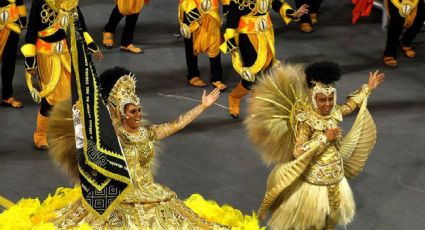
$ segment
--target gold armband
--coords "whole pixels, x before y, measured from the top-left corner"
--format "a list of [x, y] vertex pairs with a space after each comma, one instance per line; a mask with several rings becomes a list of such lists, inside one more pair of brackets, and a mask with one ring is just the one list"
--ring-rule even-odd
[[290, 15], [287, 15], [287, 10], [293, 10], [291, 6], [288, 3], [284, 2], [279, 11], [279, 13], [286, 24], [288, 24], [292, 21], [292, 17], [291, 19]]
[[87, 44], [89, 44], [93, 42], [94, 40], [93, 39], [88, 32], [84, 32], [84, 34], [83, 32], [84, 38]]
[[225, 40], [229, 40], [231, 38], [235, 37], [237, 33], [236, 29], [226, 29], [225, 34], [223, 35]]
[[16, 7], [18, 8], [19, 15], [20, 17], [24, 17], [27, 16], [26, 8], [25, 5], [20, 6]]
[[227, 53], [232, 50], [233, 50], [238, 47], [237, 46], [236, 44], [232, 44], [229, 40], [236, 37], [237, 33], [236, 29], [226, 29], [225, 33], [223, 36], [225, 41], [221, 44], [219, 48], [223, 53]]
[[21, 51], [25, 58], [26, 57], [34, 57], [36, 54], [36, 46], [34, 44], [28, 43], [26, 44], [25, 44], [21, 47]]
[[183, 11], [187, 13], [196, 8], [197, 8], [196, 2], [191, 0], [189, 1], [183, 1], [179, 3], [180, 7]]

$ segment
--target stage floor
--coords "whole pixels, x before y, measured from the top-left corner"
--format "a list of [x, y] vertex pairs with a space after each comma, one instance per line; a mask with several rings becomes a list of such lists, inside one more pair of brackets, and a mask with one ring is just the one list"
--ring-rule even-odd
[[[374, 92], [369, 101], [369, 108], [377, 123], [378, 133], [377, 144], [362, 174], [351, 182], [357, 206], [357, 213], [353, 222], [346, 229], [367, 230], [385, 230], [422, 229], [425, 224], [425, 157], [424, 153], [425, 111], [425, 37], [423, 32], [418, 36], [414, 45], [418, 52], [417, 59], [410, 60], [400, 55], [400, 67], [393, 69], [385, 68], [381, 63], [387, 33], [381, 30], [380, 19], [381, 13], [375, 9], [370, 17], [361, 19], [357, 25], [351, 25], [351, 1], [325, 1], [319, 15], [319, 23], [312, 34], [301, 33], [297, 23], [286, 26], [276, 13], [272, 13], [276, 38], [276, 51], [278, 59], [296, 63], [304, 63], [325, 59], [340, 62], [345, 75], [338, 83], [340, 101], [348, 94], [367, 81], [369, 72], [379, 69], [385, 72], [386, 79], [383, 85]], [[213, 106], [186, 129], [162, 141], [156, 180], [174, 190], [182, 200], [193, 193], [199, 193], [222, 204], [227, 202], [248, 214], [257, 209], [264, 194], [267, 176], [271, 169], [264, 166], [258, 154], [247, 138], [243, 123], [245, 115], [246, 99], [242, 106], [242, 119], [232, 120], [226, 110], [228, 91], [223, 93], [218, 102], [221, 106]], [[187, 85], [183, 40], [176, 37], [179, 32], [177, 17], [177, 0], [154, 0], [144, 8], [138, 22], [134, 42], [145, 50], [144, 54], [137, 55], [121, 52], [118, 47], [110, 50], [102, 49], [105, 55], [104, 62], [95, 62], [99, 73], [113, 66], [124, 66], [136, 74], [139, 93], [146, 118], [154, 123], [171, 121], [196, 105], [201, 96], [202, 90]], [[32, 138], [38, 106], [31, 100], [24, 81], [23, 59], [20, 54], [15, 79], [15, 95], [24, 101], [25, 108], [18, 110], [0, 107], [0, 194], [14, 202], [23, 197], [45, 197], [59, 186], [72, 186], [52, 163], [46, 153], [34, 149]], [[112, 1], [81, 0], [81, 9], [90, 32], [100, 46], [103, 27], [113, 7]], [[229, 56], [222, 55], [222, 60], [225, 80], [231, 90], [240, 79], [232, 68]], [[204, 80], [209, 80], [209, 63], [206, 55], [201, 55], [199, 65]], [[354, 118], [350, 116], [343, 125], [348, 130]], [[122, 22], [116, 34], [116, 41], [119, 42]]]

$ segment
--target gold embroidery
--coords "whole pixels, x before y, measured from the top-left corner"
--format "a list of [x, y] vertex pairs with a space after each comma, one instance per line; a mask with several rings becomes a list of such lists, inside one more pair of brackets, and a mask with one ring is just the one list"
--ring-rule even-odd
[[256, 7], [256, 0], [231, 0], [234, 2], [239, 5], [239, 7], [238, 5], [239, 10], [244, 10], [245, 8], [249, 8], [251, 11], [255, 9]]
[[338, 104], [337, 109], [341, 112], [342, 116], [345, 116], [350, 114], [355, 110], [367, 99], [371, 92], [368, 86], [365, 84], [359, 89], [348, 96], [348, 99], [345, 104], [339, 105]]
[[311, 161], [309, 166], [303, 175], [303, 180], [309, 183], [317, 185], [330, 185], [335, 184], [342, 180], [344, 176], [343, 163], [341, 158], [335, 161], [322, 164], [316, 160]]
[[336, 184], [330, 185], [328, 187], [328, 197], [330, 206], [332, 209], [336, 210], [339, 208], [340, 204], [340, 194], [339, 185], [337, 182]]
[[204, 111], [206, 107], [204, 105], [200, 104], [185, 114], [178, 117], [175, 121], [163, 124], [153, 126], [154, 131], [157, 139], [161, 139], [167, 137], [176, 132], [180, 130], [186, 126], [192, 121], [196, 118]]
[[371, 91], [370, 90], [369, 88], [365, 83], [361, 88], [348, 96], [348, 98], [355, 102], [357, 105], [358, 106], [368, 97]]
[[54, 221], [57, 228], [65, 229], [77, 226], [82, 223], [87, 223], [94, 229], [106, 229], [110, 228], [131, 229], [228, 229], [221, 226], [209, 223], [191, 211], [182, 201], [178, 200], [175, 193], [168, 188], [154, 182], [151, 168], [152, 160], [155, 154], [152, 136], [153, 129], [146, 127], [140, 127], [137, 133], [128, 133], [123, 127], [117, 127], [118, 132], [131, 175], [132, 182], [126, 190], [119, 202], [113, 209], [110, 215], [103, 219], [83, 205], [81, 200], [57, 212], [58, 218]]
[[40, 13], [41, 18], [41, 22], [44, 24], [49, 24], [49, 27], [53, 25], [56, 21], [58, 13], [57, 13], [52, 9], [50, 8], [48, 4], [43, 4], [42, 7], [42, 9]]

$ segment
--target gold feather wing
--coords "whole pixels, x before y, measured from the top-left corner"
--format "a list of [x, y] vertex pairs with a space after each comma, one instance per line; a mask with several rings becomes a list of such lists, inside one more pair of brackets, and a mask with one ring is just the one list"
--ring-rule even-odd
[[259, 150], [264, 161], [267, 165], [287, 162], [293, 159], [295, 114], [304, 106], [308, 99], [303, 66], [299, 65], [279, 64], [261, 77], [253, 88], [253, 96], [249, 99], [248, 114], [245, 124], [249, 137], [252, 142]]
[[375, 122], [366, 107], [367, 103], [366, 99], [362, 104], [356, 119], [349, 133], [345, 136], [341, 144], [340, 151], [341, 155], [344, 160], [344, 165], [345, 177], [349, 179], [353, 178], [359, 174], [362, 171], [366, 161], [371, 153], [372, 150], [376, 142], [377, 134]]
[[282, 164], [277, 165], [272, 171], [268, 177], [266, 193], [259, 209], [258, 213], [262, 215], [262, 216], [266, 214], [268, 210], [272, 207], [282, 192], [284, 190], [294, 182], [305, 170], [309, 164], [311, 160], [315, 155], [319, 146], [315, 146], [315, 147], [306, 152], [295, 160]]

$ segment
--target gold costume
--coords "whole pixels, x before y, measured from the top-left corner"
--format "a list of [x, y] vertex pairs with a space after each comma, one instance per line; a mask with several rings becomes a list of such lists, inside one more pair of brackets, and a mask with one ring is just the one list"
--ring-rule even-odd
[[[370, 92], [369, 88], [365, 85], [351, 95], [345, 104], [335, 106], [328, 117], [320, 115], [310, 101], [306, 88], [303, 76], [302, 67], [286, 65], [274, 69], [254, 87], [254, 96], [250, 101], [249, 111], [250, 115], [246, 123], [251, 140], [262, 152], [263, 158], [267, 164], [278, 163], [268, 177], [266, 194], [259, 210], [259, 215], [264, 217], [270, 209], [272, 215], [268, 224], [271, 229], [300, 230], [309, 230], [334, 229], [337, 224], [345, 225], [352, 221], [355, 211], [355, 204], [350, 187], [347, 181], [360, 173], [376, 141], [376, 128], [372, 118], [366, 108], [366, 102]], [[327, 142], [325, 133], [328, 129], [338, 127], [344, 116], [350, 114], [361, 105], [358, 116], [351, 130], [344, 138], [340, 137], [335, 142]]]
[[[131, 182], [122, 192], [106, 214], [100, 215], [92, 209], [85, 199], [81, 198], [56, 212], [58, 216], [51, 221], [59, 228], [68, 228], [88, 224], [95, 229], [111, 228], [116, 229], [223, 229], [226, 228], [209, 223], [190, 210], [183, 202], [178, 199], [175, 193], [168, 188], [154, 182], [152, 171], [152, 164], [155, 154], [154, 143], [174, 133], [188, 125], [207, 108], [203, 105], [199, 105], [172, 122], [156, 125], [141, 125], [134, 134], [129, 132], [124, 128], [121, 118], [124, 113], [125, 106], [129, 104], [138, 105], [140, 101], [135, 93], [135, 78], [130, 75], [125, 75], [118, 80], [109, 94], [108, 101], [113, 119], [113, 123], [121, 144], [128, 171], [130, 175]], [[51, 134], [52, 144], [56, 149], [59, 144], [64, 142], [63, 138], [56, 138], [56, 134]], [[80, 175], [92, 182], [91, 175], [80, 169]], [[60, 108], [56, 108], [52, 113], [52, 117], [60, 114]], [[60, 149], [53, 155], [65, 155], [65, 150]], [[54, 118], [56, 122], [61, 119]], [[56, 160], [61, 157], [54, 156]], [[57, 124], [51, 124], [54, 128]], [[81, 185], [83, 190], [85, 185]]]
[[[182, 116], [174, 122], [165, 124], [148, 127], [140, 127], [137, 133], [130, 133], [121, 127], [117, 129], [132, 180], [132, 184], [125, 190], [120, 198], [120, 202], [112, 212], [107, 220], [100, 218], [96, 213], [92, 211], [80, 200], [57, 212], [62, 215], [53, 221], [58, 228], [67, 228], [75, 226], [82, 223], [87, 223], [95, 229], [113, 228], [130, 229], [145, 229], [149, 227], [151, 229], [213, 229], [213, 225], [201, 218], [193, 212], [181, 201], [177, 197], [175, 193], [168, 188], [164, 186], [154, 182], [152, 171], [152, 160], [155, 154], [154, 143], [158, 137], [165, 137], [175, 132], [185, 126], [199, 115], [204, 110], [204, 106], [199, 106], [188, 113]], [[221, 229], [218, 225], [214, 229]]]
[[20, 16], [21, 17], [25, 17], [26, 13], [25, 6], [19, 6], [16, 4], [14, 0], [7, 0], [10, 4], [6, 6], [2, 7], [0, 7], [0, 60], [3, 53], [4, 47], [6, 44], [10, 31], [12, 31], [18, 34], [20, 34], [22, 29], [22, 27], [19, 23]]
[[[99, 51], [93, 40], [87, 32], [82, 13], [80, 11], [78, 5], [78, 0], [33, 0], [29, 17], [28, 30], [25, 39], [26, 44], [21, 47], [21, 51], [25, 57], [26, 77], [27, 84], [34, 101], [41, 104], [39, 112], [37, 116], [37, 126], [34, 136], [34, 143], [36, 148], [44, 150], [48, 148], [46, 137], [48, 121], [48, 114], [51, 107], [58, 102], [65, 100], [71, 96], [71, 50], [77, 52], [74, 44], [67, 43], [68, 38], [71, 38], [75, 32], [73, 24], [76, 22], [81, 26], [81, 33], [79, 36], [84, 42], [87, 50], [93, 53]], [[40, 91], [33, 87], [32, 80], [34, 74], [38, 75]]]
[[[62, 19], [69, 17], [64, 11], [59, 17], [59, 11], [51, 1], [40, 2], [38, 2], [33, 5], [34, 9], [40, 8], [39, 11], [33, 10], [30, 18], [29, 30], [28, 34], [26, 38], [27, 44], [22, 46], [21, 50], [25, 57], [33, 57], [37, 60], [32, 63], [27, 63], [27, 70], [31, 69], [38, 68], [38, 74], [40, 82], [40, 88], [43, 90], [49, 89], [48, 92], [41, 93], [46, 99], [49, 104], [53, 105], [57, 102], [70, 97], [71, 81], [70, 77], [71, 65], [71, 60], [66, 39], [59, 36], [56, 42], [48, 42], [43, 39], [52, 37], [66, 29], [68, 25], [68, 21]], [[78, 4], [78, 1], [75, 1], [75, 8]], [[38, 30], [39, 25], [44, 29]], [[29, 79], [31, 76], [27, 76]]]
[[[77, 20], [82, 16], [78, 6], [78, 0], [57, 1], [49, 0], [38, 0], [33, 3], [26, 38], [26, 44], [21, 47], [21, 51], [26, 59], [26, 69], [31, 70], [37, 68], [40, 82], [41, 91], [38, 96], [42, 98], [46, 98], [47, 102], [51, 105], [70, 97], [71, 93], [71, 57], [69, 51], [66, 32], [69, 28], [70, 20]], [[98, 51], [98, 49], [91, 37], [87, 32], [87, 28], [83, 24], [84, 39], [91, 53]], [[27, 74], [27, 82], [32, 94], [36, 93], [31, 82], [31, 76]], [[39, 102], [40, 98], [35, 97], [36, 101]]]
[[[284, 0], [232, 0], [230, 4], [230, 9], [224, 37], [225, 42], [219, 47], [224, 53], [231, 52], [233, 67], [245, 80], [253, 82], [256, 74], [270, 66], [275, 60], [274, 30], [269, 11], [272, 8], [279, 13], [285, 23], [288, 24], [293, 20], [293, 15], [294, 11], [288, 3]], [[255, 49], [255, 53], [249, 53], [250, 56], [255, 56], [254, 63], [247, 63], [248, 57], [243, 56], [240, 49], [247, 50], [246, 44], [240, 45], [239, 41], [241, 36], [246, 36], [250, 42], [251, 46]]]
[[[44, 89], [51, 88], [52, 90], [45, 97], [49, 104], [53, 105], [70, 97], [71, 93], [71, 57], [67, 46], [66, 39], [52, 44], [39, 39], [36, 43], [37, 52], [36, 59], [37, 59], [38, 71], [40, 78], [41, 88]], [[55, 51], [52, 47], [59, 46], [64, 47], [59, 51]]]
[[[400, 16], [404, 18], [405, 18], [404, 28], [410, 28], [415, 20], [417, 13], [419, 0], [390, 0], [393, 5], [398, 8]], [[388, 16], [390, 11], [389, 12], [388, 4], [389, 4], [388, 0], [385, 0], [385, 5]]]
[[116, 3], [121, 14], [124, 15], [128, 15], [140, 13], [145, 3], [145, 0], [116, 0]]
[[[220, 51], [219, 47], [222, 41], [220, 32], [221, 20], [219, 12], [219, 0], [180, 0], [178, 16], [181, 28], [181, 31], [185, 38], [193, 37], [193, 47], [194, 55], [197, 55], [201, 53], [207, 53], [209, 57], [216, 57]], [[188, 20], [192, 20], [190, 25], [184, 24], [185, 16], [189, 18]], [[222, 4], [224, 5], [228, 4], [226, 0], [222, 0]]]

